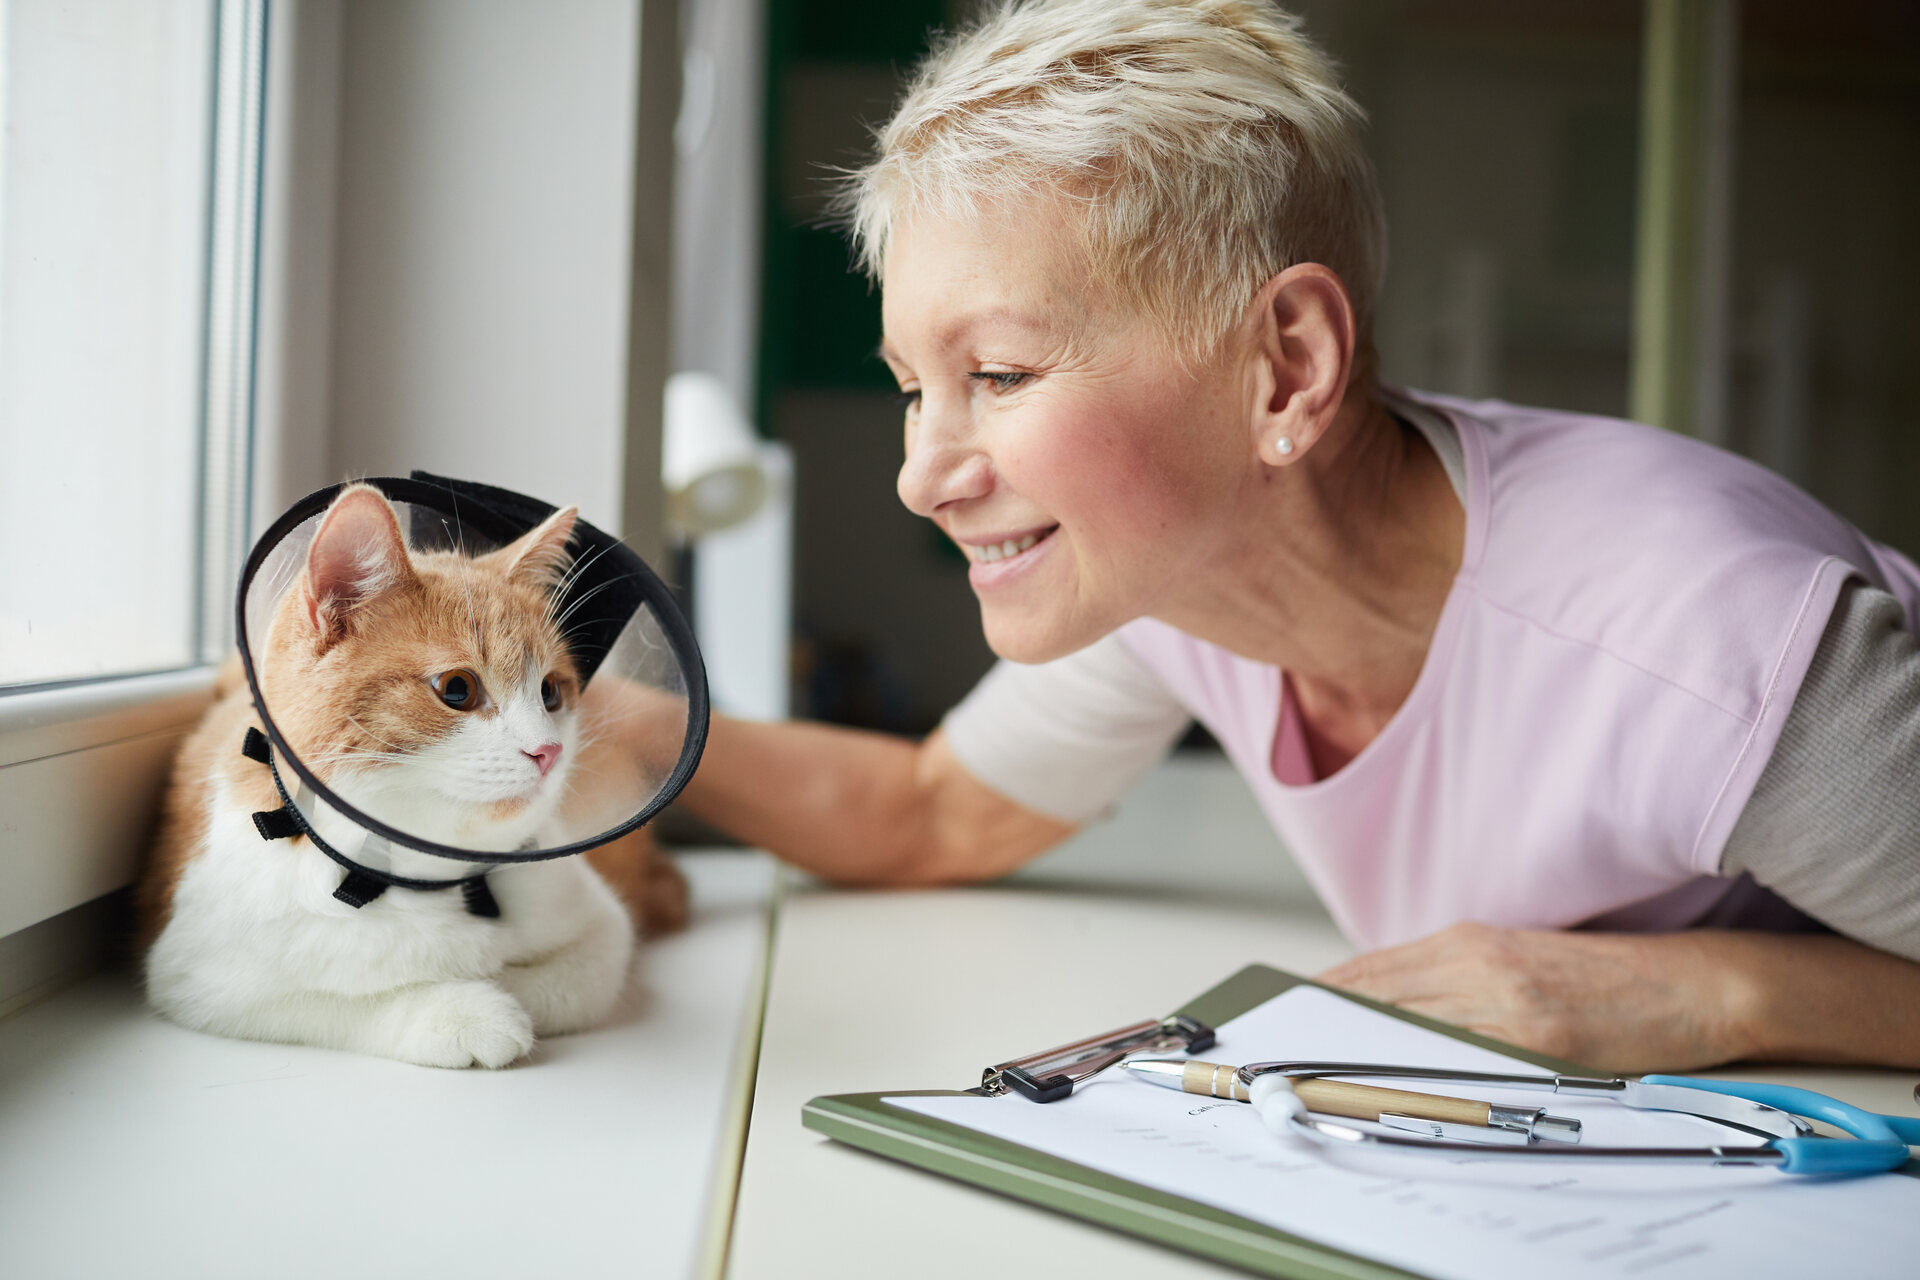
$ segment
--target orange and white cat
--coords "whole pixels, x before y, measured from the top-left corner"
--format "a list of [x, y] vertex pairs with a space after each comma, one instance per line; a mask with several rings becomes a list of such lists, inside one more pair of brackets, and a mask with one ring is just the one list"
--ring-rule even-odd
[[[496, 919], [469, 912], [460, 890], [389, 889], [358, 909], [334, 898], [344, 871], [305, 837], [264, 841], [251, 815], [281, 806], [267, 767], [240, 754], [244, 734], [259, 723], [244, 682], [229, 674], [223, 697], [182, 748], [167, 797], [160, 834], [137, 894], [148, 999], [161, 1014], [188, 1026], [224, 1035], [349, 1049], [439, 1067], [502, 1067], [527, 1053], [537, 1036], [587, 1029], [611, 1012], [629, 976], [636, 927], [669, 928], [684, 920], [687, 891], [678, 871], [640, 831], [584, 856], [494, 867], [486, 880], [500, 911]], [[372, 486], [353, 485], [332, 502], [309, 549], [303, 575], [283, 597], [255, 663], [263, 694], [292, 750], [348, 802], [408, 831], [467, 849], [508, 851], [579, 836], [573, 781], [621, 767], [588, 729], [591, 716], [549, 603], [566, 566], [575, 510], [563, 509], [513, 543], [482, 556], [408, 550], [390, 503]], [[400, 876], [443, 881], [489, 869], [396, 847], [391, 870]]]

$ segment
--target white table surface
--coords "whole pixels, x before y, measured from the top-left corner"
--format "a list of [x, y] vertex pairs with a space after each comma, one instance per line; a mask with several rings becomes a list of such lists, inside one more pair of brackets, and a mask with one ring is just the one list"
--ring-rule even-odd
[[503, 1071], [442, 1071], [349, 1053], [220, 1039], [179, 1028], [147, 1013], [126, 973], [102, 973], [0, 1024], [0, 1276], [12, 1280], [113, 1277], [288, 1278], [680, 1277], [694, 1275], [721, 1239], [733, 1188], [735, 1132], [759, 1011], [774, 868], [763, 855], [712, 853], [682, 857], [693, 887], [693, 921], [684, 933], [642, 945], [638, 979], [609, 1027], [542, 1042], [529, 1061]]

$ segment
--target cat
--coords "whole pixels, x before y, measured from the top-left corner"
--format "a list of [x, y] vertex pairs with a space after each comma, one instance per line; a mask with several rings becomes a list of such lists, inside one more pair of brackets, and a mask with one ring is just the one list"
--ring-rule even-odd
[[[251, 815], [281, 807], [268, 767], [241, 754], [243, 737], [260, 723], [235, 661], [221, 679], [222, 696], [180, 750], [163, 808], [160, 831], [135, 895], [147, 999], [160, 1014], [192, 1028], [228, 1036], [347, 1049], [438, 1067], [502, 1067], [528, 1054], [537, 1037], [587, 1029], [609, 1015], [629, 976], [636, 927], [649, 933], [684, 922], [687, 892], [679, 871], [640, 830], [582, 856], [498, 866], [487, 876], [498, 918], [469, 911], [461, 889], [388, 889], [359, 909], [333, 897], [345, 873], [305, 836], [265, 841]], [[294, 753], [347, 802], [411, 832], [466, 848], [508, 851], [580, 836], [566, 821], [580, 781], [634, 766], [592, 733], [594, 689], [583, 692], [549, 604], [567, 568], [575, 508], [562, 509], [514, 542], [484, 555], [409, 550], [391, 504], [371, 485], [349, 485], [327, 508], [298, 579], [282, 598], [256, 658], [262, 694]], [[396, 847], [391, 871], [412, 878], [450, 880], [489, 868]]]

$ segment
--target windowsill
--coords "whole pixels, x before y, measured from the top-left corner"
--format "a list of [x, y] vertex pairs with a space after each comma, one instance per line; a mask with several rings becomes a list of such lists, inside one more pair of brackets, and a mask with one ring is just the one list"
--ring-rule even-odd
[[[131, 883], [149, 840], [168, 771], [180, 744], [213, 700], [216, 669], [206, 667], [0, 693], [0, 923], [0, 941], [41, 925], [82, 928], [88, 917], [77, 909]], [[56, 975], [37, 971], [21, 973], [0, 962], [0, 1008]], [[48, 955], [97, 951], [99, 939], [73, 936], [34, 942], [33, 950]]]
[[712, 1269], [731, 1198], [758, 1030], [775, 871], [764, 854], [696, 853], [681, 857], [693, 890], [693, 920], [684, 932], [642, 946], [639, 977], [608, 1027], [542, 1042], [530, 1060], [506, 1071], [439, 1071], [351, 1053], [222, 1039], [182, 1029], [147, 1011], [128, 972], [103, 972], [0, 1023], [0, 1274], [26, 1276], [140, 1274], [148, 1277], [426, 1275], [690, 1275]]
[[202, 666], [172, 671], [86, 680], [12, 690], [0, 689], [0, 768], [192, 724], [207, 707], [217, 676], [217, 668]]

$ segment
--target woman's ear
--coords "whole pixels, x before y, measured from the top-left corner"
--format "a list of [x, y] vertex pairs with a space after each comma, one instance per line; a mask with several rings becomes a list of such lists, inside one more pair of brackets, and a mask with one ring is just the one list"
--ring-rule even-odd
[[413, 584], [416, 578], [394, 511], [383, 494], [369, 485], [357, 484], [346, 488], [331, 504], [308, 550], [306, 574], [306, 612], [322, 651], [342, 638], [354, 612], [377, 597]]
[[1333, 272], [1320, 264], [1304, 263], [1283, 270], [1261, 289], [1250, 317], [1255, 365], [1253, 420], [1255, 450], [1266, 466], [1287, 466], [1308, 454], [1335, 418], [1344, 399], [1357, 341], [1353, 307], [1343, 284]]

